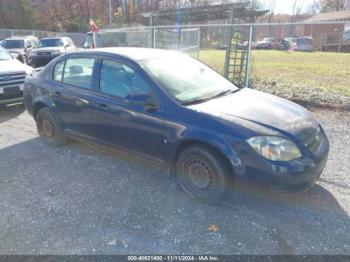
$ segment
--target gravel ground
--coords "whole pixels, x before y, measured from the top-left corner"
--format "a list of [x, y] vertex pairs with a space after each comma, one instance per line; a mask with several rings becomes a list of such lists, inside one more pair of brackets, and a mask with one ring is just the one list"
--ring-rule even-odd
[[23, 109], [21, 105], [0, 107], [0, 250], [0, 254], [193, 254], [350, 254], [350, 176], [350, 112], [313, 109], [315, 115], [323, 124], [331, 140], [331, 150], [327, 166], [320, 182], [308, 192], [295, 195], [267, 195], [262, 193], [232, 192], [225, 203], [217, 206], [206, 205], [191, 200], [179, 190], [172, 179], [167, 178], [163, 169], [142, 159], [102, 147], [83, 143], [72, 143], [62, 148], [52, 148], [44, 144], [38, 137], [33, 120]]

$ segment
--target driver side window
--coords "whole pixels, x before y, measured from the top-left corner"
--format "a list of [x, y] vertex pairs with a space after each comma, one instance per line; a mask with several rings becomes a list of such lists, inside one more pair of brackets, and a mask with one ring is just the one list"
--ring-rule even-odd
[[129, 96], [137, 94], [149, 94], [150, 90], [149, 86], [145, 82], [134, 70], [127, 66], [123, 64], [116, 62], [108, 60], [103, 60], [101, 69], [100, 80], [100, 92], [106, 94], [115, 96], [119, 98], [125, 99], [129, 98]]

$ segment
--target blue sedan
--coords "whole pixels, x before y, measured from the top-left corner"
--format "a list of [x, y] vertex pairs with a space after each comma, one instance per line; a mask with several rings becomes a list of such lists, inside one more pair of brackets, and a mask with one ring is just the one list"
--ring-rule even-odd
[[325, 166], [329, 149], [329, 142], [323, 129], [310, 112], [298, 105], [272, 95], [246, 88], [239, 89], [232, 83], [205, 65], [187, 55], [171, 51], [136, 48], [104, 48], [68, 54], [58, 57], [44, 68], [39, 74], [25, 81], [24, 98], [26, 109], [34, 117], [40, 137], [50, 145], [57, 146], [64, 144], [67, 138], [83, 139], [135, 153], [168, 165], [181, 188], [192, 197], [205, 202], [217, 202], [223, 198], [230, 183], [242, 181], [264, 185], [274, 190], [289, 192], [301, 191], [310, 188], [320, 176]]

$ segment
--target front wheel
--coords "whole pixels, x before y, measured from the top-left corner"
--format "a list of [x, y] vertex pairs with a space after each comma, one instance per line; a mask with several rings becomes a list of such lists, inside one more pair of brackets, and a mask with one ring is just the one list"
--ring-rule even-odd
[[28, 57], [24, 55], [22, 61], [23, 64], [28, 65], [29, 65], [29, 61]]
[[198, 146], [192, 146], [181, 152], [177, 160], [176, 167], [177, 182], [182, 189], [191, 197], [203, 202], [212, 203], [217, 203], [223, 199], [227, 190], [227, 186], [229, 182], [229, 173], [225, 162], [220, 155], [211, 149], [200, 145]]
[[66, 137], [64, 136], [62, 128], [57, 118], [52, 110], [46, 107], [44, 108], [43, 108], [37, 113], [35, 118], [38, 132], [41, 138], [48, 144], [52, 146], [58, 146], [63, 145], [66, 141]]

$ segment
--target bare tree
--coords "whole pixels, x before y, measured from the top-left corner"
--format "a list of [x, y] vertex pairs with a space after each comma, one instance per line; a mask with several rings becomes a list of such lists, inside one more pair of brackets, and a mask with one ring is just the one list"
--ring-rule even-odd
[[303, 4], [301, 4], [300, 0], [294, 0], [293, 5], [291, 18], [291, 22], [297, 22], [297, 18], [301, 13], [303, 8]]
[[[267, 17], [267, 21], [268, 23], [272, 23], [275, 15], [276, 4], [276, 0], [269, 0], [268, 5], [266, 7], [269, 11], [266, 17]], [[270, 36], [274, 35], [274, 28], [273, 26], [269, 26], [268, 30], [270, 31], [268, 32]]]
[[269, 11], [267, 15], [268, 24], [269, 23], [273, 22], [273, 19], [275, 14], [276, 4], [276, 0], [269, 0], [269, 4], [268, 4], [267, 8]]
[[313, 0], [313, 2], [309, 4], [307, 8], [306, 9], [306, 14], [309, 14], [314, 16], [315, 15], [319, 13], [321, 9], [321, 5], [320, 0]]
[[[291, 22], [294, 23], [297, 22], [298, 17], [302, 12], [303, 8], [303, 4], [298, 0], [294, 0], [292, 8]], [[295, 33], [295, 25], [293, 24], [290, 28], [290, 35], [296, 34]]]
[[321, 0], [321, 12], [331, 12], [345, 10], [347, 7], [347, 0]]

